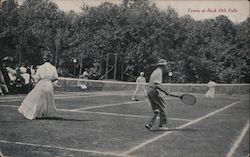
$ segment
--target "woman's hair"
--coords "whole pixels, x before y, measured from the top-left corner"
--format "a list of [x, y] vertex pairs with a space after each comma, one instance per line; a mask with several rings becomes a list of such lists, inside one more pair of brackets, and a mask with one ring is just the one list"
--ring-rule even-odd
[[43, 58], [44, 62], [49, 61], [51, 61], [52, 57], [52, 53], [49, 51], [47, 50], [43, 52]]

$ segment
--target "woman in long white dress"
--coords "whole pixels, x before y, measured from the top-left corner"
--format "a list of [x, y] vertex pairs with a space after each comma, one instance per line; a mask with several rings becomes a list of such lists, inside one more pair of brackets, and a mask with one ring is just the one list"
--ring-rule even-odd
[[18, 109], [19, 112], [23, 114], [25, 118], [32, 120], [36, 118], [45, 118], [51, 116], [56, 110], [54, 97], [54, 93], [53, 82], [57, 80], [58, 78], [57, 70], [56, 69], [50, 62], [52, 58], [51, 53], [47, 51], [46, 51], [43, 56], [44, 64], [40, 66], [39, 67], [36, 73], [35, 78], [38, 82], [36, 85], [24, 99], [21, 105]]
[[207, 97], [214, 98], [215, 93], [215, 89], [216, 83], [214, 81], [210, 80], [208, 83], [207, 87], [209, 88], [205, 96]]

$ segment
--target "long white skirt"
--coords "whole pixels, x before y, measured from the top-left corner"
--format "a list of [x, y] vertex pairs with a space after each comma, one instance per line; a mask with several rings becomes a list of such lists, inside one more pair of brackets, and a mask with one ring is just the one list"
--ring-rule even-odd
[[18, 109], [19, 112], [23, 114], [26, 118], [31, 120], [36, 118], [45, 117], [51, 116], [56, 110], [54, 96], [54, 91], [52, 82], [49, 80], [40, 80], [30, 93], [26, 96], [21, 105]]
[[214, 98], [215, 92], [215, 87], [210, 87], [205, 96], [207, 97]]

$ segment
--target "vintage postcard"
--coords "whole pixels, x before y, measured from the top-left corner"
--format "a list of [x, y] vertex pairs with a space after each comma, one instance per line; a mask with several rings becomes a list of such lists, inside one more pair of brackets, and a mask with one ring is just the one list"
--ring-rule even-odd
[[250, 2], [246, 0], [0, 0], [0, 157], [249, 157], [249, 129], [250, 43]]

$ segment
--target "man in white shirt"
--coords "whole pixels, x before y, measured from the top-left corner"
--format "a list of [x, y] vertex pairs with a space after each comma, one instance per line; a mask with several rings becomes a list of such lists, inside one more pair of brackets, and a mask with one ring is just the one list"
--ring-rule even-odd
[[146, 94], [145, 86], [146, 80], [144, 76], [144, 72], [141, 72], [139, 77], [137, 78], [136, 82], [137, 84], [136, 89], [133, 95], [132, 100], [133, 101], [138, 101], [138, 99], [136, 99], [136, 94], [137, 96], [138, 92], [143, 91], [146, 97], [147, 97], [147, 92]]
[[149, 83], [149, 87], [147, 91], [148, 98], [152, 108], [154, 114], [152, 118], [149, 123], [145, 125], [146, 128], [150, 130], [152, 130], [152, 128], [155, 122], [156, 118], [159, 113], [160, 116], [159, 130], [168, 130], [167, 125], [167, 118], [165, 110], [164, 112], [165, 104], [165, 103], [163, 99], [159, 94], [159, 91], [166, 93], [162, 88], [163, 78], [163, 72], [167, 70], [168, 69], [167, 65], [168, 65], [167, 61], [161, 58], [157, 64], [158, 67], [154, 70], [150, 77]]

